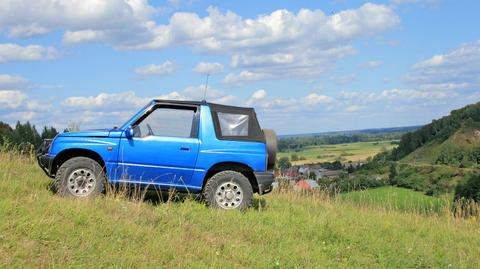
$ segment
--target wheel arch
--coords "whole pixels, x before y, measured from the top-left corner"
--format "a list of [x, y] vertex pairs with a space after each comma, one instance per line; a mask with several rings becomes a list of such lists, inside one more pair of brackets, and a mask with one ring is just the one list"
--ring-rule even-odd
[[207, 181], [214, 175], [222, 171], [230, 170], [238, 172], [244, 175], [249, 181], [252, 187], [254, 193], [259, 191], [258, 184], [257, 180], [255, 176], [254, 171], [251, 167], [245, 164], [238, 162], [221, 162], [215, 164], [209, 168], [203, 180], [202, 191], [205, 186]]
[[50, 174], [55, 175], [59, 167], [68, 160], [75, 157], [84, 157], [89, 158], [97, 162], [102, 168], [105, 172], [105, 162], [101, 156], [100, 154], [95, 151], [87, 149], [77, 148], [73, 148], [69, 149], [66, 149], [57, 154], [54, 159], [52, 163]]

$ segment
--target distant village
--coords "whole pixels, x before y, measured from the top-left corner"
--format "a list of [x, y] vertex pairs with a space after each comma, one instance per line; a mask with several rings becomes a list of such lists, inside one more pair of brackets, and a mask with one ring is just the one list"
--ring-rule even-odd
[[279, 187], [279, 182], [285, 182], [296, 190], [310, 190], [319, 188], [318, 180], [325, 181], [334, 180], [340, 177], [348, 177], [350, 173], [353, 170], [362, 165], [362, 163], [355, 163], [343, 164], [339, 161], [328, 163], [317, 163], [297, 165], [293, 165], [287, 168], [280, 168], [275, 171], [275, 175], [277, 180], [274, 184], [274, 189]]

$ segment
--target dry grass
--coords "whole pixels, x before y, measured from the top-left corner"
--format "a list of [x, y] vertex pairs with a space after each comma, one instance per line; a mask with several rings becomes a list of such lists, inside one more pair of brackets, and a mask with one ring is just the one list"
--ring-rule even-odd
[[331, 198], [323, 192], [301, 193], [283, 189], [269, 195], [255, 198], [255, 207], [245, 212], [212, 210], [190, 197], [183, 199], [147, 199], [149, 195], [140, 190], [133, 193], [118, 192], [90, 200], [75, 200], [58, 197], [48, 190], [49, 180], [30, 158], [9, 153], [0, 153], [0, 268], [48, 268], [52, 267], [125, 268], [301, 268], [419, 268], [480, 268], [480, 224], [475, 218], [457, 218], [450, 214], [423, 215], [412, 212], [400, 212], [387, 208], [358, 205], [347, 201]]

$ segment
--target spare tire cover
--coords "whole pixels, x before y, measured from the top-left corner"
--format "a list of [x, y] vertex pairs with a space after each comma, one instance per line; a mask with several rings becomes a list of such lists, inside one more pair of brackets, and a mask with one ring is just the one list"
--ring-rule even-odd
[[271, 129], [263, 129], [264, 136], [265, 136], [267, 152], [267, 169], [270, 170], [274, 168], [276, 162], [277, 144], [277, 137], [275, 131]]

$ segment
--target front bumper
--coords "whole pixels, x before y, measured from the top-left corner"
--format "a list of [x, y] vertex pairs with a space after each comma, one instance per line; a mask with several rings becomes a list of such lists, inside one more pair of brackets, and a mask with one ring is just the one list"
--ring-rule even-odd
[[258, 186], [258, 191], [259, 195], [266, 194], [272, 191], [273, 187], [272, 185], [274, 181], [275, 177], [273, 172], [254, 172], [255, 176], [257, 180]]
[[52, 165], [53, 161], [53, 157], [51, 157], [47, 155], [37, 155], [37, 161], [39, 165], [42, 169], [47, 175], [47, 176], [52, 177], [51, 172]]
[[37, 151], [36, 154], [37, 161], [39, 165], [42, 169], [47, 175], [47, 176], [52, 177], [52, 172], [51, 174], [52, 169], [52, 165], [54, 157], [49, 156], [48, 153], [49, 152], [52, 141], [53, 140], [45, 139], [42, 144]]

